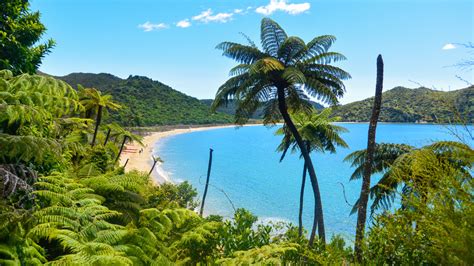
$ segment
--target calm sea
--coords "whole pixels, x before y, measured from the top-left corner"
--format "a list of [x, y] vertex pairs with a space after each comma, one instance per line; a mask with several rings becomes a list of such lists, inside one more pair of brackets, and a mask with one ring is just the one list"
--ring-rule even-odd
[[[245, 208], [259, 216], [262, 221], [281, 220], [297, 224], [299, 195], [303, 165], [303, 161], [299, 158], [299, 154], [289, 154], [283, 162], [279, 163], [280, 153], [275, 151], [282, 138], [273, 134], [278, 127], [250, 126], [249, 127], [216, 129], [172, 136], [159, 141], [155, 147], [155, 153], [164, 160], [163, 169], [174, 182], [189, 181], [198, 191], [201, 198], [206, 176], [210, 148], [214, 149], [210, 186], [206, 202], [205, 213], [232, 217], [234, 208]], [[327, 235], [340, 234], [349, 239], [354, 235], [356, 215], [350, 215], [351, 206], [359, 196], [361, 186], [360, 181], [348, 181], [353, 170], [348, 163], [343, 162], [344, 157], [352, 151], [366, 148], [368, 124], [341, 124], [350, 131], [342, 136], [351, 148], [345, 149], [339, 148], [335, 154], [312, 153], [312, 157], [321, 190]], [[455, 140], [445, 125], [404, 124], [388, 124], [380, 123], [377, 129], [377, 142], [406, 143], [416, 146], [422, 146], [437, 140]], [[304, 227], [309, 230], [312, 222], [313, 198], [308, 179], [305, 193], [304, 212]], [[344, 198], [343, 187], [344, 186], [348, 204]]]

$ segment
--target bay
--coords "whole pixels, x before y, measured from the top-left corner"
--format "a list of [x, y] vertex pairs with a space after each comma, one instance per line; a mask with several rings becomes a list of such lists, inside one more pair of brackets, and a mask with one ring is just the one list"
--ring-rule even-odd
[[[223, 128], [170, 136], [157, 142], [154, 152], [164, 160], [163, 169], [174, 182], [189, 181], [199, 192], [198, 200], [202, 197], [207, 169], [210, 148], [214, 149], [210, 186], [206, 201], [205, 214], [217, 214], [231, 219], [235, 208], [246, 208], [259, 217], [261, 221], [283, 221], [297, 224], [300, 186], [303, 166], [303, 160], [299, 158], [299, 154], [290, 154], [280, 163], [280, 153], [275, 151], [282, 138], [273, 134], [279, 126], [269, 128], [262, 126], [248, 126], [237, 128]], [[350, 215], [351, 206], [359, 196], [361, 185], [360, 181], [348, 181], [353, 171], [349, 163], [343, 161], [344, 157], [354, 150], [366, 149], [368, 124], [364, 123], [339, 123], [350, 131], [341, 135], [349, 145], [348, 149], [339, 148], [336, 153], [313, 153], [312, 157], [320, 187], [326, 226], [327, 235], [339, 234], [348, 239], [353, 239], [357, 215]], [[400, 124], [378, 123], [376, 142], [405, 143], [419, 147], [440, 140], [457, 140], [448, 129], [454, 126], [422, 124]], [[303, 220], [305, 228], [309, 230], [312, 223], [314, 199], [308, 179], [305, 195]]]

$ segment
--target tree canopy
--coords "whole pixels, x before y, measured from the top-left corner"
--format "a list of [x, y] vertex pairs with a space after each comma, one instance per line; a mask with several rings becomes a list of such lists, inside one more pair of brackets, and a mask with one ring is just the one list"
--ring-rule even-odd
[[29, 2], [26, 0], [5, 0], [0, 2], [0, 8], [1, 12], [0, 21], [0, 70], [5, 69], [10, 70], [15, 74], [27, 73], [34, 74], [40, 65], [43, 57], [50, 52], [55, 43], [51, 38], [45, 44], [38, 44], [46, 30], [45, 26], [40, 22], [40, 13], [37, 11], [32, 13], [29, 9]]

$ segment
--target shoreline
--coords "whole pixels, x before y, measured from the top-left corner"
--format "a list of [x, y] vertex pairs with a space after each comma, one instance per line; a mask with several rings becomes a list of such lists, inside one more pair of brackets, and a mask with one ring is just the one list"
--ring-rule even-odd
[[[200, 131], [210, 130], [224, 128], [239, 127], [236, 125], [233, 124], [229, 125], [203, 126], [190, 126], [187, 128], [178, 128], [161, 131], [149, 131], [142, 141], [143, 147], [136, 143], [127, 144], [125, 149], [120, 158], [120, 165], [124, 165], [128, 158], [128, 162], [125, 168], [125, 173], [134, 170], [143, 172], [147, 172], [150, 170], [153, 163], [152, 156], [154, 152], [155, 144], [164, 138], [172, 136]], [[151, 175], [153, 183], [157, 185], [167, 182], [174, 183], [162, 168], [162, 163], [157, 163], [154, 170]], [[130, 149], [133, 152], [125, 152]], [[137, 151], [143, 149], [141, 153]], [[253, 125], [245, 125], [249, 127]]]
[[[120, 158], [120, 165], [123, 166], [128, 158], [129, 160], [125, 168], [125, 172], [136, 170], [147, 173], [150, 170], [153, 163], [152, 157], [156, 143], [164, 138], [172, 136], [200, 131], [210, 130], [224, 128], [240, 127], [239, 125], [231, 124], [224, 124], [222, 125], [199, 125], [181, 126], [175, 127], [171, 126], [151, 128], [145, 129], [144, 133], [146, 134], [143, 139], [143, 147], [136, 143], [128, 144], [125, 149]], [[157, 185], [167, 182], [174, 183], [162, 167], [162, 163], [157, 163], [154, 170], [151, 174], [153, 183]], [[401, 123], [379, 122], [382, 124], [401, 124], [424, 125], [433, 125], [431, 124]], [[367, 124], [367, 122], [336, 122], [340, 124]], [[257, 123], [253, 124], [241, 125], [245, 127], [250, 126], [261, 126], [262, 124]], [[137, 151], [143, 149], [141, 153]], [[437, 126], [442, 124], [433, 124]]]

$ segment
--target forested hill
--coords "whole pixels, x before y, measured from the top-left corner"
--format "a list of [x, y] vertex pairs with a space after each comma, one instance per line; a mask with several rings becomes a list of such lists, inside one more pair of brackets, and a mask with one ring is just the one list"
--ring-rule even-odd
[[197, 99], [179, 92], [164, 84], [146, 77], [138, 76], [131, 76], [126, 79], [122, 79], [110, 74], [73, 73], [62, 77], [56, 77], [65, 81], [75, 88], [80, 84], [85, 87], [93, 87], [105, 93], [112, 95], [114, 100], [122, 104], [125, 107], [116, 112], [109, 114], [111, 119], [123, 125], [130, 126], [149, 126], [160, 125], [193, 124], [229, 123], [233, 121], [233, 117], [227, 114], [221, 113], [211, 114], [208, 106], [202, 103]]
[[[233, 115], [235, 114], [236, 107], [234, 102], [233, 101], [229, 101], [227, 105], [228, 106], [222, 106], [217, 109], [217, 111], [228, 114]], [[255, 119], [259, 119], [263, 118], [263, 107], [261, 107], [253, 114], [252, 118]], [[208, 106], [211, 106], [213, 102], [213, 99], [203, 99], [200, 101]], [[311, 102], [314, 108], [318, 109], [322, 109], [325, 107], [320, 104], [315, 102]]]
[[[388, 122], [422, 122], [439, 123], [458, 122], [456, 112], [468, 123], [474, 123], [474, 85], [467, 88], [448, 92], [438, 91], [425, 88], [412, 89], [401, 87], [394, 88], [383, 93], [382, 98], [382, 108], [379, 121]], [[340, 106], [336, 109], [334, 114], [341, 117], [343, 121], [351, 121], [355, 122], [362, 121], [369, 121], [372, 110], [373, 97], [367, 99]]]
[[[217, 113], [211, 114], [210, 109], [213, 99], [200, 100], [184, 94], [162, 83], [140, 76], [131, 76], [126, 79], [122, 79], [113, 75], [104, 73], [97, 74], [87, 73], [73, 73], [59, 78], [76, 88], [78, 83], [85, 87], [93, 87], [112, 95], [115, 100], [122, 104], [124, 108], [110, 115], [111, 119], [127, 126], [146, 126], [184, 124], [197, 124], [228, 123], [232, 122], [235, 111], [235, 106], [231, 101], [227, 107], [220, 107]], [[433, 90], [425, 88], [412, 89], [401, 87], [397, 87], [383, 93], [382, 104], [382, 109], [379, 120], [383, 122], [425, 122], [442, 123], [453, 122], [456, 116], [454, 110], [458, 111], [467, 123], [474, 123], [474, 85], [464, 89], [447, 92]], [[334, 115], [340, 116], [343, 121], [364, 122], [369, 120], [373, 102], [373, 97], [341, 106], [335, 109]], [[253, 118], [261, 118], [262, 110], [257, 110]], [[324, 107], [313, 101], [315, 108], [320, 109]]]

